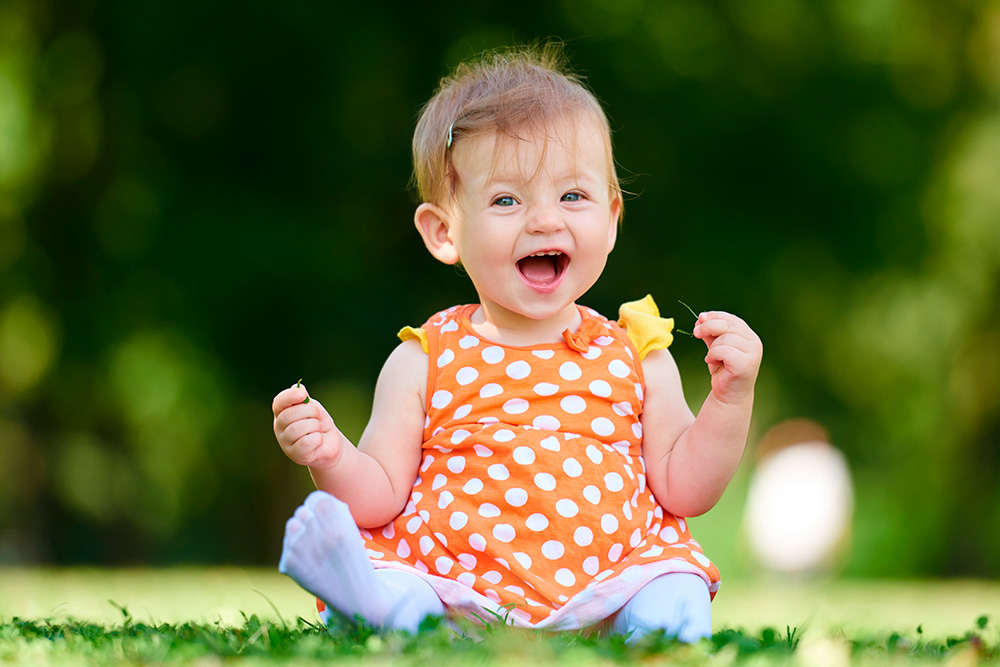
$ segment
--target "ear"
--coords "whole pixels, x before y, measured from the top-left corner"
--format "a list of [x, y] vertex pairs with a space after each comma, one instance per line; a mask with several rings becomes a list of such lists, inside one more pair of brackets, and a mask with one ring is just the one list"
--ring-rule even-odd
[[618, 230], [621, 224], [622, 199], [620, 195], [614, 195], [611, 202], [611, 212], [609, 224], [609, 229], [608, 248], [609, 252], [612, 250], [616, 241]]
[[414, 217], [415, 225], [430, 253], [441, 262], [451, 265], [456, 264], [459, 260], [458, 252], [452, 239], [449, 216], [446, 211], [437, 205], [426, 202], [417, 207]]

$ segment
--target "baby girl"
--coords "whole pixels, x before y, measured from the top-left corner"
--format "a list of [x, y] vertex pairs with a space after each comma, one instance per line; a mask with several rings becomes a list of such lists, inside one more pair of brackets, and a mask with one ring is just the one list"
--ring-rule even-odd
[[692, 537], [685, 519], [712, 509], [733, 476], [745, 446], [763, 345], [745, 321], [725, 312], [700, 313], [692, 334], [705, 343], [712, 390], [696, 415], [689, 409], [669, 347], [673, 322], [662, 318], [650, 297], [622, 305], [617, 323], [576, 302], [598, 280], [616, 240], [623, 206], [606, 116], [592, 93], [567, 69], [558, 46], [492, 53], [446, 77], [420, 115], [413, 142], [415, 176], [422, 201], [415, 213], [415, 225], [431, 255], [447, 264], [461, 264], [476, 289], [479, 303], [454, 306], [432, 316], [420, 328], [404, 328], [378, 379], [370, 421], [356, 447], [340, 433], [329, 413], [298, 384], [276, 395], [273, 404], [275, 434], [287, 457], [308, 468], [317, 488], [288, 522], [279, 569], [321, 600], [321, 607], [380, 628], [414, 631], [427, 616], [500, 618], [519, 626], [553, 630], [601, 628], [636, 639], [656, 630], [690, 642], [711, 635], [711, 600], [719, 586], [719, 572]]

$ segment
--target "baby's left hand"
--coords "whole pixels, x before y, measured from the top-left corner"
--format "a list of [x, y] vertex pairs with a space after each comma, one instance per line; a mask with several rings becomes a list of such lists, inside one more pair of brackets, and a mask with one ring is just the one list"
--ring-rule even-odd
[[737, 403], [751, 398], [762, 357], [762, 344], [760, 338], [742, 319], [726, 312], [711, 311], [701, 313], [693, 330], [694, 337], [704, 340], [709, 350], [705, 360], [712, 376], [712, 390], [717, 399], [725, 403]]

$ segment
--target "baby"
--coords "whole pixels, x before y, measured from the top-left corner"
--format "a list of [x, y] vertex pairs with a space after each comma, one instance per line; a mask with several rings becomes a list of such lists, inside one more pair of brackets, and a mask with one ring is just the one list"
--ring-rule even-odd
[[433, 315], [421, 328], [404, 328], [378, 379], [370, 421], [356, 447], [341, 434], [328, 412], [298, 384], [277, 394], [273, 403], [275, 435], [289, 459], [308, 467], [317, 488], [288, 522], [279, 569], [338, 613], [384, 629], [415, 630], [427, 616], [498, 618], [519, 626], [559, 630], [598, 627], [636, 639], [657, 630], [688, 642], [711, 635], [711, 600], [719, 586], [719, 572], [691, 535], [684, 517], [700, 515], [715, 505], [738, 466], [747, 438], [762, 343], [745, 322], [725, 312], [702, 312], [692, 332], [705, 343], [712, 390], [695, 418], [684, 399], [678, 370], [670, 354], [672, 320], [661, 319], [651, 297], [622, 306], [617, 324], [576, 302], [599, 278], [616, 240], [623, 204], [606, 116], [592, 93], [567, 69], [557, 45], [493, 53], [447, 77], [421, 113], [413, 141], [415, 176], [422, 201], [414, 222], [429, 252], [442, 263], [461, 264], [477, 291], [478, 303], [455, 306]]

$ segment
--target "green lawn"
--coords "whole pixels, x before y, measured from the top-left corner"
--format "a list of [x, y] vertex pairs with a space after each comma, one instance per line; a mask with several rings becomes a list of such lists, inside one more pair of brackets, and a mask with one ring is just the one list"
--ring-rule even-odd
[[[418, 662], [440, 652], [448, 664], [505, 664], [522, 660], [568, 664], [615, 664], [671, 658], [671, 662], [732, 662], [738, 657], [784, 661], [791, 655], [800, 665], [821, 662], [840, 664], [849, 656], [865, 661], [890, 657], [906, 661], [958, 662], [979, 659], [994, 665], [1000, 660], [1000, 582], [964, 581], [930, 582], [845, 581], [801, 582], [726, 581], [714, 604], [716, 635], [715, 643], [698, 647], [649, 647], [628, 651], [614, 641], [576, 638], [538, 638], [499, 629], [480, 644], [449, 645], [443, 629], [428, 634], [424, 641], [383, 640], [347, 630], [335, 641], [308, 624], [317, 622], [312, 598], [272, 570], [223, 569], [95, 570], [0, 569], [0, 664], [145, 664], [173, 659], [214, 664], [227, 656], [247, 664], [276, 660], [301, 664], [334, 659]], [[954, 643], [974, 632], [982, 641]]]

